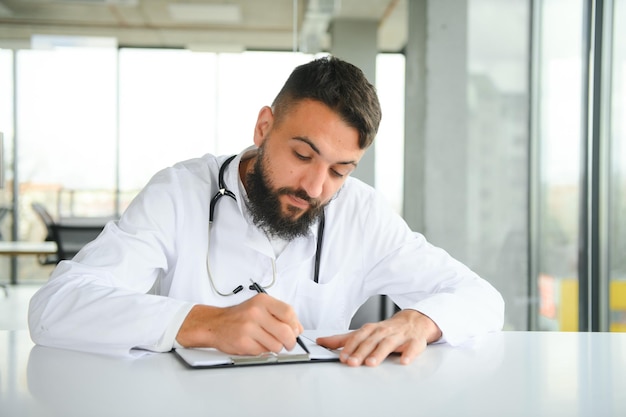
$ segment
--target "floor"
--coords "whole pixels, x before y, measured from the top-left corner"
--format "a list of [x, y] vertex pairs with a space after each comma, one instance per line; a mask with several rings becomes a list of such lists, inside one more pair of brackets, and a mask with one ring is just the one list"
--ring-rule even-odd
[[29, 302], [33, 294], [39, 289], [40, 285], [22, 284], [18, 285], [9, 285], [6, 294], [0, 287], [0, 330], [22, 330], [28, 328], [27, 315]]

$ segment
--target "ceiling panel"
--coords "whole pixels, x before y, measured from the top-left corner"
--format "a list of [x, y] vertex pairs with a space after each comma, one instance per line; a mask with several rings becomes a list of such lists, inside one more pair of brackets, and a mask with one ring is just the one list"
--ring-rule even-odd
[[[380, 23], [379, 38], [379, 51], [399, 51], [406, 41], [406, 0], [193, 0], [0, 0], [0, 47], [26, 47], [32, 34], [78, 35], [83, 36], [115, 36], [120, 46], [167, 47], [184, 47], [191, 44], [220, 45], [236, 45], [244, 49], [264, 49], [289, 50], [293, 48], [294, 31], [300, 31], [311, 7], [317, 4], [334, 4], [337, 11], [333, 18], [374, 20]], [[199, 6], [220, 5], [237, 5], [241, 13], [241, 22], [210, 22], [199, 19], [192, 21], [174, 19], [170, 11], [170, 4]], [[294, 24], [294, 5], [297, 17]]]

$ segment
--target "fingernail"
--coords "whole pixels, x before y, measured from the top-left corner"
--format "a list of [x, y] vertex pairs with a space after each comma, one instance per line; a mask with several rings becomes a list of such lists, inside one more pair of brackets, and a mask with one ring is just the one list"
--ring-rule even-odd
[[371, 366], [375, 366], [377, 365], [377, 361], [376, 358], [372, 357], [368, 357], [366, 361], [367, 365]]
[[353, 365], [359, 365], [360, 363], [360, 362], [359, 358], [352, 356], [348, 358], [348, 364]]

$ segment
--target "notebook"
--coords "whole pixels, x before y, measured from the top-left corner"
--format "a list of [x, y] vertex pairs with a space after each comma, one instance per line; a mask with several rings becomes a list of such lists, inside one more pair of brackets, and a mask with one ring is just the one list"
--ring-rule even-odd
[[231, 355], [224, 353], [212, 348], [178, 348], [174, 349], [175, 354], [183, 360], [186, 365], [193, 368], [218, 368], [239, 366], [262, 365], [290, 364], [297, 363], [315, 363], [339, 361], [339, 352], [330, 350], [318, 345], [311, 339], [301, 335], [300, 337], [309, 351], [309, 354], [297, 343], [293, 350], [289, 351], [285, 349], [278, 353], [270, 352], [255, 356], [249, 356]]

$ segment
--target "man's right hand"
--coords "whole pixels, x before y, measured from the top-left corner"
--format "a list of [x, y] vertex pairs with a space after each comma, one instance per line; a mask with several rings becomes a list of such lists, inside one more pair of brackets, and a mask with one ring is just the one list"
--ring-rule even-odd
[[303, 328], [291, 306], [266, 294], [259, 294], [238, 305], [222, 308], [204, 305], [195, 305], [185, 319], [176, 337], [179, 344], [186, 347], [212, 347], [229, 354], [246, 355], [256, 355], [266, 352], [278, 352], [284, 348], [290, 350], [296, 345], [296, 337], [302, 332]]

